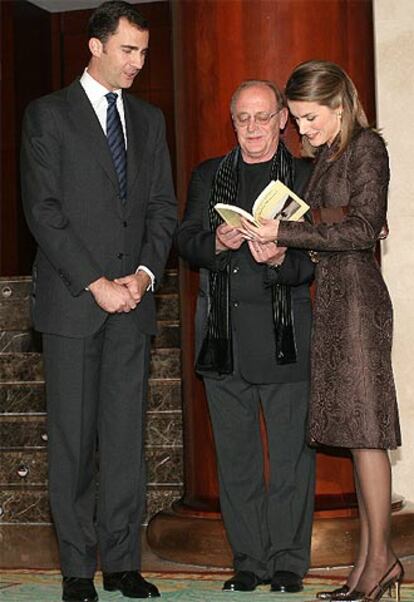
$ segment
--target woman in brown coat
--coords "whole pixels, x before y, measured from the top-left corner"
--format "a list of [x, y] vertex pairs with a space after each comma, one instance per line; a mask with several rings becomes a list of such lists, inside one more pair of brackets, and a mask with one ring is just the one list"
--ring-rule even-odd
[[277, 245], [315, 250], [318, 256], [312, 349], [312, 384], [308, 434], [310, 443], [348, 448], [352, 453], [361, 529], [359, 554], [344, 586], [332, 592], [320, 592], [319, 597], [326, 600], [379, 600], [390, 586], [395, 585], [398, 596], [403, 570], [390, 545], [391, 501], [391, 469], [387, 450], [396, 448], [401, 442], [398, 414], [391, 363], [392, 307], [388, 292], [374, 255], [375, 246], [386, 220], [387, 196], [389, 176], [388, 156], [383, 139], [369, 127], [353, 82], [339, 66], [325, 61], [308, 61], [295, 68], [287, 83], [286, 94], [290, 111], [298, 126], [304, 146], [316, 159], [315, 168], [305, 197], [312, 209], [336, 208], [344, 217], [340, 222], [315, 224], [268, 220], [258, 229], [244, 221], [244, 233], [258, 246], [277, 240]]

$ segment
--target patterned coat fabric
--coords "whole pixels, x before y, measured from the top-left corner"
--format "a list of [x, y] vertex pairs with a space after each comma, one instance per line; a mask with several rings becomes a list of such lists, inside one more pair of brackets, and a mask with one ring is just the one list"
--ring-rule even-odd
[[393, 310], [391, 301], [374, 254], [376, 242], [386, 218], [389, 171], [388, 155], [382, 138], [371, 130], [363, 129], [356, 132], [345, 152], [336, 161], [327, 161], [335, 150], [326, 146], [321, 149], [305, 197], [312, 208], [348, 206], [348, 213], [340, 223], [314, 225], [306, 223], [281, 222], [279, 233], [279, 245], [311, 249], [319, 252], [319, 261], [315, 275], [316, 285], [312, 341], [311, 376], [311, 396], [308, 435], [310, 443], [349, 448], [394, 449], [401, 444], [400, 428], [391, 360]]

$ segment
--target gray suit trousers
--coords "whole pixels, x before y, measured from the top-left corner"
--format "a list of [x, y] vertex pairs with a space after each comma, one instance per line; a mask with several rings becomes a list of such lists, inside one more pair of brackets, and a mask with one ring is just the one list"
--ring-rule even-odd
[[139, 533], [144, 509], [145, 491], [145, 468], [143, 439], [149, 360], [150, 337], [138, 331], [137, 322], [131, 314], [110, 314], [98, 333], [84, 338], [71, 338], [48, 334], [43, 335], [46, 376], [48, 420], [49, 495], [59, 543], [63, 575], [91, 578], [96, 570], [97, 547], [99, 551], [102, 569], [108, 572], [138, 569], [140, 564]]
[[[309, 568], [312, 521], [314, 502], [315, 452], [305, 444], [305, 429], [308, 405], [308, 382], [257, 385], [248, 383], [236, 370], [234, 374], [221, 378], [204, 378], [217, 453], [221, 511], [229, 541], [233, 552], [235, 570], [253, 571], [260, 579], [271, 579], [276, 570], [288, 570], [303, 576]], [[259, 414], [260, 404], [265, 418], [268, 442], [270, 470], [269, 483], [265, 484], [263, 465], [263, 447], [260, 432]]]

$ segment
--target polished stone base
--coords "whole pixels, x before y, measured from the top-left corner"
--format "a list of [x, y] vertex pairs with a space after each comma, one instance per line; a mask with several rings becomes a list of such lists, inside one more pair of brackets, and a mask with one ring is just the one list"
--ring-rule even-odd
[[[50, 525], [41, 524], [31, 525], [30, 531], [26, 525], [0, 525], [0, 572], [15, 569], [31, 570], [35, 569], [44, 570], [59, 570], [60, 567], [58, 547], [54, 527]], [[149, 552], [146, 542], [145, 527], [142, 527], [140, 535], [143, 558], [143, 564], [149, 556], [159, 563], [159, 560]], [[31, 599], [31, 602], [36, 601]]]
[[59, 569], [59, 558], [57, 542], [53, 526], [40, 524], [32, 525], [29, 530], [26, 525], [0, 525], [0, 569], [14, 569], [18, 568], [33, 569]]
[[[232, 566], [232, 556], [221, 518], [205, 518], [180, 511], [160, 512], [151, 520], [147, 529], [148, 542], [152, 550], [161, 558], [178, 562], [227, 568]], [[313, 529], [311, 561], [312, 568], [346, 565], [351, 565], [356, 555], [359, 532], [359, 522], [356, 516], [333, 517], [331, 512], [325, 518], [322, 511], [319, 517], [315, 518]], [[414, 504], [408, 504], [401, 510], [394, 512], [392, 518], [393, 548], [398, 556], [414, 555]]]
[[[223, 568], [231, 568], [231, 553], [221, 520], [179, 516], [171, 513], [163, 512], [156, 516], [147, 529], [147, 536], [151, 549], [161, 558], [178, 563]], [[58, 549], [53, 525], [32, 525], [28, 530], [26, 525], [15, 525], [0, 525], [0, 569], [22, 568], [27, 569], [59, 569]], [[358, 534], [358, 522], [356, 518], [331, 519], [316, 518], [314, 525], [312, 547], [312, 567], [349, 566], [353, 562]], [[400, 558], [414, 554], [414, 504], [409, 504], [402, 510], [393, 514], [393, 544], [395, 551]]]

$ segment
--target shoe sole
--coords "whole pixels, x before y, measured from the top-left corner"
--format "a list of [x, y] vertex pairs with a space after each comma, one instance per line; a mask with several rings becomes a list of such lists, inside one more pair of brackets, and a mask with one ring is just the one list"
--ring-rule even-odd
[[247, 587], [243, 589], [238, 589], [237, 587], [233, 587], [233, 584], [227, 587], [223, 586], [221, 591], [234, 592], [238, 592], [242, 593], [245, 592], [247, 593], [255, 591], [258, 586], [262, 584], [262, 582], [257, 582], [254, 586], [250, 587]]
[[302, 591], [303, 591], [303, 586], [299, 587], [285, 587], [275, 588], [271, 587], [270, 591], [274, 593], [283, 593], [281, 594], [289, 593], [293, 593], [291, 594], [298, 593]]
[[[62, 598], [63, 602], [80, 602], [80, 598], [64, 598], [62, 595]], [[97, 595], [96, 598], [89, 598], [89, 602], [98, 602], [99, 598]]]
[[161, 594], [155, 594], [149, 593], [145, 596], [132, 596], [129, 594], [123, 592], [121, 588], [118, 587], [108, 586], [103, 585], [103, 590], [112, 592], [117, 591], [121, 592], [123, 596], [128, 598], [135, 599], [140, 599], [153, 598], [160, 597]]

